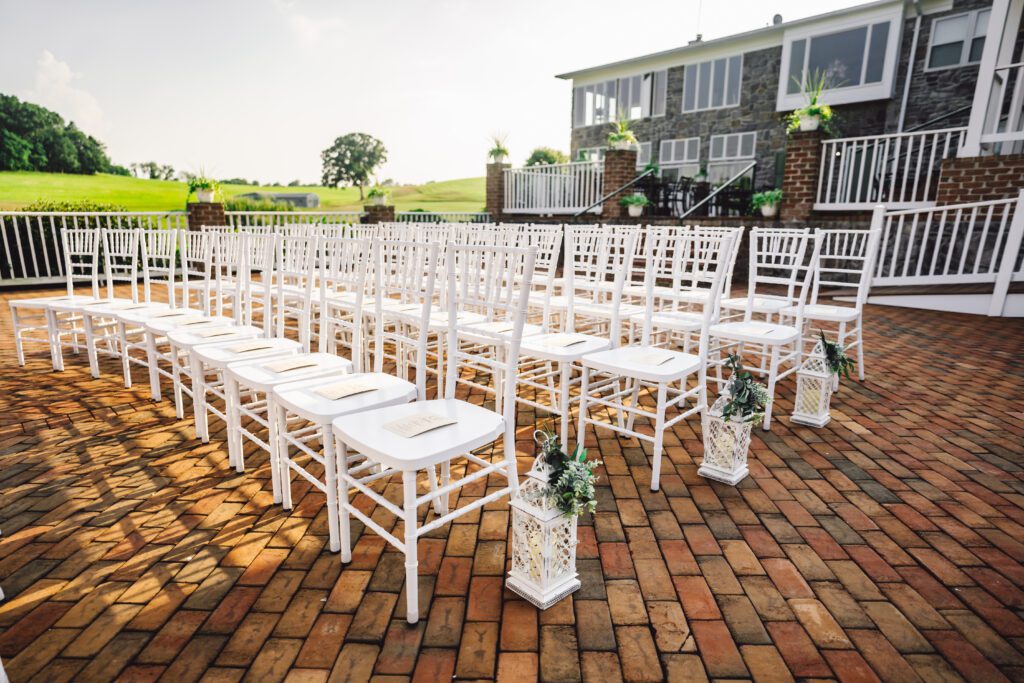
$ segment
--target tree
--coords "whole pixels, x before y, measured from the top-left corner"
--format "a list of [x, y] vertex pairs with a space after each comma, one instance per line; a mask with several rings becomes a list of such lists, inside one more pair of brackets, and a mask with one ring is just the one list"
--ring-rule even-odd
[[102, 143], [80, 131], [73, 122], [66, 122], [56, 113], [34, 104], [20, 101], [14, 96], [0, 95], [0, 170], [27, 170], [91, 174], [108, 171], [112, 166]]
[[538, 147], [533, 150], [525, 163], [526, 166], [567, 163], [569, 159], [565, 153], [548, 147]]
[[387, 150], [381, 141], [365, 133], [350, 133], [336, 139], [333, 144], [322, 152], [322, 185], [330, 187], [353, 185], [359, 188], [360, 200], [364, 198], [363, 189], [378, 166], [387, 161]]

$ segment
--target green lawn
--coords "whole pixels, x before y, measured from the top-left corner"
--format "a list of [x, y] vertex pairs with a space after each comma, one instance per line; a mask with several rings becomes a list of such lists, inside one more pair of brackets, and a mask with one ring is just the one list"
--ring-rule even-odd
[[[159, 181], [101, 174], [93, 176], [28, 172], [0, 172], [0, 210], [19, 209], [39, 199], [59, 201], [74, 200], [87, 200], [124, 206], [127, 210], [156, 211], [184, 209], [187, 191], [185, 183], [174, 181]], [[469, 178], [429, 183], [416, 186], [399, 186], [390, 188], [392, 202], [399, 211], [422, 209], [429, 211], [482, 211], [485, 203], [485, 178]], [[250, 192], [313, 192], [320, 196], [320, 210], [359, 210], [361, 206], [356, 188], [295, 187], [224, 185], [221, 190], [227, 198]]]

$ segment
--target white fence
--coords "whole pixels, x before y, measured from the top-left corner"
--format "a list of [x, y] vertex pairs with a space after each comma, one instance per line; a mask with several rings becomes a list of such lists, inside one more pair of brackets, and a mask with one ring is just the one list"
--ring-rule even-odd
[[882, 221], [882, 235], [872, 284], [877, 286], [971, 284], [991, 283], [994, 287], [988, 311], [990, 315], [1001, 315], [1010, 283], [1024, 280], [1024, 252], [1021, 247], [1024, 236], [1024, 190], [1015, 198], [939, 207], [886, 212]]
[[360, 222], [362, 213], [357, 211], [229, 211], [225, 212], [228, 224], [234, 227], [241, 227], [263, 225], [350, 224]]
[[187, 215], [182, 212], [0, 212], [0, 233], [2, 256], [0, 263], [0, 285], [44, 284], [64, 281], [64, 264], [61, 246], [60, 230], [67, 228], [183, 228], [187, 226]]
[[995, 67], [987, 117], [981, 135], [981, 144], [995, 145], [994, 152], [1003, 154], [1020, 153], [1024, 150], [1024, 61]]
[[[604, 169], [602, 162], [574, 162], [562, 164], [541, 165], [504, 170], [504, 212], [509, 213], [534, 214], [573, 214], [588, 208], [602, 198]], [[600, 204], [590, 210], [598, 214], [601, 209]]]
[[926, 207], [934, 205], [942, 160], [956, 156], [958, 148], [963, 145], [967, 128], [963, 127], [940, 130], [823, 140], [816, 205], [816, 210], [846, 210], [869, 209], [881, 203], [896, 209]]
[[396, 213], [396, 220], [400, 222], [421, 223], [487, 223], [491, 222], [490, 214], [486, 212], [443, 212], [409, 211]]

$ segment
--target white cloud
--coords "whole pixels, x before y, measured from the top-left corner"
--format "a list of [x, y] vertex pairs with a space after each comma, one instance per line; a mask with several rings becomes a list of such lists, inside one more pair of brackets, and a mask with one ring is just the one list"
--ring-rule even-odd
[[340, 22], [336, 19], [315, 19], [299, 11], [297, 4], [294, 0], [274, 0], [274, 4], [280, 13], [286, 17], [290, 29], [300, 43], [309, 46], [313, 46], [319, 43], [323, 34], [339, 26]]
[[34, 88], [25, 95], [26, 100], [53, 110], [60, 114], [66, 119], [72, 121], [83, 131], [99, 137], [104, 132], [104, 115], [98, 101], [91, 93], [72, 84], [80, 75], [73, 72], [68, 64], [58, 59], [48, 50], [44, 50], [36, 64]]

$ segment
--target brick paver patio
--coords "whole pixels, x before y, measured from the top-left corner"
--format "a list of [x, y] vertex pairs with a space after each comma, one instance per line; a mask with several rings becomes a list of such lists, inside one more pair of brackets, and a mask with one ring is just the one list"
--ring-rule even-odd
[[[503, 589], [509, 521], [507, 501], [461, 519], [421, 542], [421, 622], [413, 628], [405, 624], [402, 557], [372, 533], [361, 533], [349, 567], [326, 549], [327, 527], [323, 496], [298, 485], [293, 513], [272, 505], [265, 457], [254, 456], [244, 476], [228, 470], [221, 423], [208, 446], [193, 438], [192, 420], [176, 421], [171, 402], [152, 403], [140, 372], [134, 390], [122, 388], [116, 364], [105, 361], [101, 379], [90, 379], [84, 357], [70, 360], [65, 373], [53, 373], [37, 345], [26, 369], [17, 369], [5, 299], [1, 337], [0, 486], [0, 583], [8, 599], [0, 605], [0, 652], [12, 681], [121, 680], [217, 681], [442, 680], [458, 679], [632, 681], [725, 679], [954, 680], [1024, 680], [1024, 364], [1024, 322], [868, 306], [866, 317], [868, 382], [846, 382], [833, 402], [833, 422], [822, 430], [796, 427], [788, 421], [796, 381], [782, 382], [772, 433], [755, 432], [750, 478], [734, 489], [696, 476], [701, 445], [695, 420], [668, 437], [661, 493], [649, 492], [650, 468], [639, 443], [599, 432], [590, 449], [602, 459], [598, 514], [581, 520], [579, 558], [583, 589], [542, 614]], [[525, 471], [533, 452], [523, 423], [520, 470]], [[485, 495], [483, 481], [467, 495]], [[378, 509], [374, 519], [393, 525]]]

